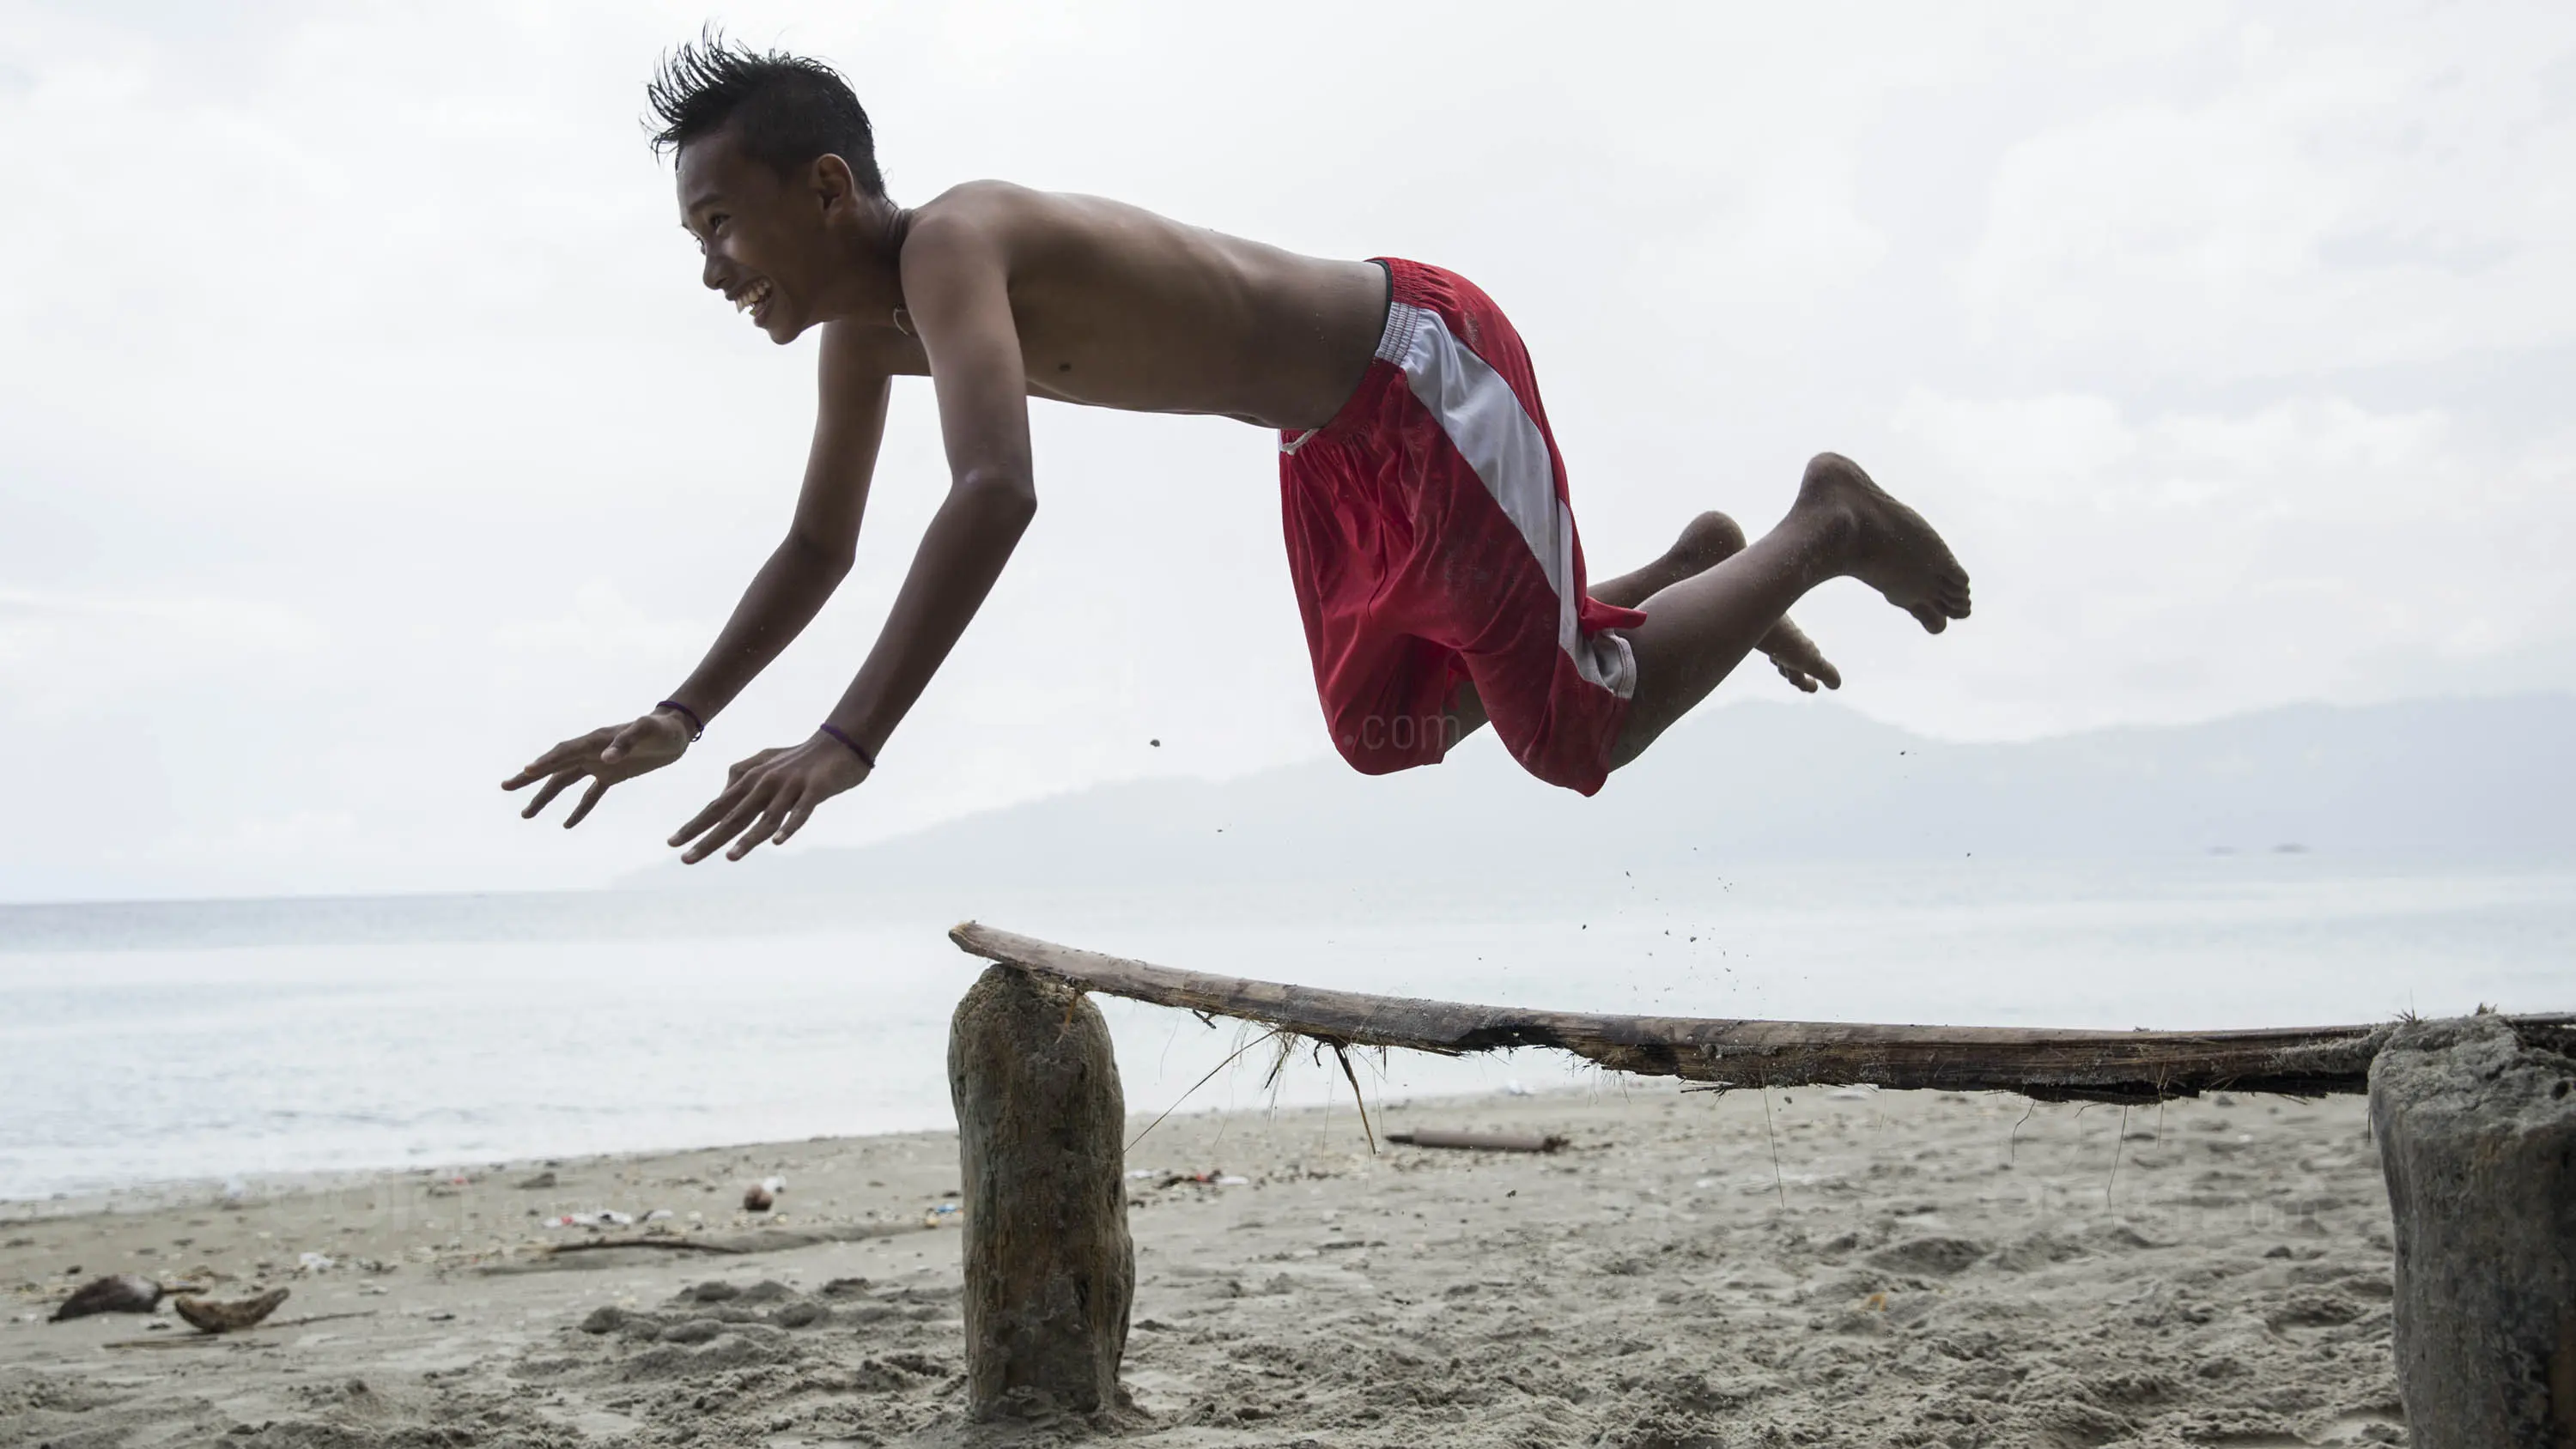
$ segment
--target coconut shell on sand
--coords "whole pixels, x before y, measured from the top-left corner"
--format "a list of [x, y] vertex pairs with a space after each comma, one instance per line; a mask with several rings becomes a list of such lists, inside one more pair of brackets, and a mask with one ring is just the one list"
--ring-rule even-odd
[[204, 1333], [219, 1333], [237, 1331], [254, 1326], [270, 1315], [289, 1295], [289, 1289], [278, 1287], [249, 1299], [219, 1302], [196, 1296], [183, 1296], [175, 1300], [174, 1308], [180, 1317]]
[[77, 1290], [57, 1308], [49, 1320], [57, 1322], [102, 1313], [152, 1313], [165, 1292], [159, 1283], [146, 1277], [128, 1274], [104, 1276], [94, 1279]]

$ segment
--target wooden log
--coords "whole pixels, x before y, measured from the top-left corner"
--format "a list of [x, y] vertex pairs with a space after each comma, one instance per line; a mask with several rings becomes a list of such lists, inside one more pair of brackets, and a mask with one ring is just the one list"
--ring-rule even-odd
[[2576, 1059], [2529, 1044], [2500, 1016], [2401, 1025], [2370, 1073], [2372, 1117], [2393, 1213], [2395, 1268], [2394, 1330], [2399, 1387], [2416, 1449], [2576, 1449]]
[[[2153, 1101], [2223, 1089], [2312, 1095], [2366, 1091], [2370, 1062], [2387, 1039], [2391, 1025], [2185, 1032], [2117, 1032], [1601, 1015], [1483, 1006], [1320, 989], [1179, 970], [1050, 943], [969, 922], [952, 929], [951, 939], [969, 954], [1040, 973], [1083, 988], [1198, 1012], [1258, 1021], [1342, 1045], [1377, 1045], [1451, 1054], [1534, 1046], [1563, 1049], [1615, 1070], [1745, 1087], [1862, 1084], [1961, 1091], [2010, 1090], [2045, 1100]], [[2576, 1015], [2498, 1018], [2536, 1044], [2576, 1049]]]
[[967, 993], [954, 1014], [947, 1067], [958, 1124], [963, 1183], [966, 1358], [970, 1408], [977, 1419], [1065, 1410], [1092, 1415], [1124, 1406], [1119, 1377], [1133, 1294], [1133, 1249], [1127, 1226], [1123, 1171], [1124, 1102], [1107, 1027], [1095, 1005], [1062, 983], [999, 966], [987, 970]]

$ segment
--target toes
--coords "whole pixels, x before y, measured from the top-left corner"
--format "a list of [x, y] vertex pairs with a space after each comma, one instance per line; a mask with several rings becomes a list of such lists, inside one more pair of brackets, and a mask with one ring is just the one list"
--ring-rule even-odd
[[1939, 608], [1927, 603], [1909, 608], [1908, 612], [1918, 619], [1927, 632], [1937, 634], [1945, 631], [1948, 619]]
[[1843, 682], [1838, 670], [1830, 662], [1819, 657], [1815, 664], [1813, 671], [1815, 677], [1825, 688], [1838, 690]]

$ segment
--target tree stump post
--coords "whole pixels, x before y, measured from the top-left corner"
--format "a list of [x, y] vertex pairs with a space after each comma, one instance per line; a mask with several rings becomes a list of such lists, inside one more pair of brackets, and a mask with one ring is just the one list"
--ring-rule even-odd
[[2525, 1043], [2500, 1018], [2483, 1016], [2402, 1025], [2377, 1058], [2370, 1074], [2372, 1117], [2394, 1218], [2394, 1334], [2400, 1392], [2416, 1449], [2576, 1449], [2576, 1060]]
[[993, 966], [972, 985], [954, 1014], [948, 1061], [963, 1173], [966, 1362], [971, 1409], [976, 1418], [1067, 1411], [1089, 1414], [1124, 1406], [1119, 1378], [1133, 1295], [1133, 1248], [1127, 1225], [1123, 1165], [1124, 1103], [1110, 1038], [1100, 1011], [1079, 991], [1010, 967]]

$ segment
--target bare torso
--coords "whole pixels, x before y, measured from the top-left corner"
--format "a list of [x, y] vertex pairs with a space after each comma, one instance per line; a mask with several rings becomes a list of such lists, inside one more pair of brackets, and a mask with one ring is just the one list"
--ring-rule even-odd
[[[1000, 249], [1030, 396], [1131, 411], [1224, 415], [1265, 427], [1298, 430], [1324, 425], [1357, 386], [1374, 352], [1388, 299], [1385, 273], [1371, 262], [1318, 259], [1173, 221], [1136, 207], [1096, 197], [1040, 192], [998, 182], [975, 182], [953, 189], [910, 214], [912, 231], [928, 235], [927, 221], [966, 222]], [[830, 342], [866, 370], [889, 375], [929, 375], [930, 362], [921, 340], [890, 317], [833, 323]]]

